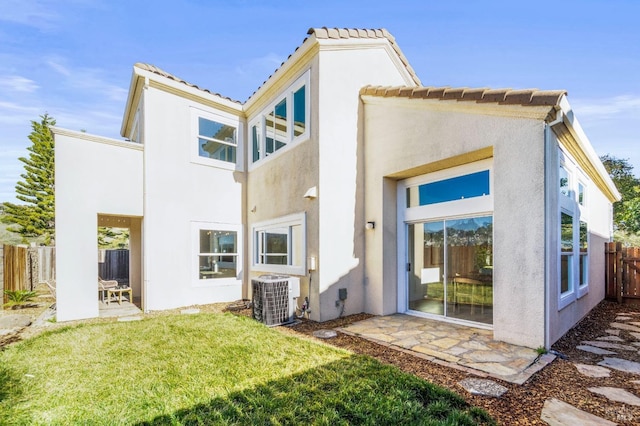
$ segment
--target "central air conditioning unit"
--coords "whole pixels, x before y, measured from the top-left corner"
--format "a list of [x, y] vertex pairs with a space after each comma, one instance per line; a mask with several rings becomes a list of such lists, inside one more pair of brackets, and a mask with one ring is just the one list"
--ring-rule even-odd
[[295, 320], [296, 300], [300, 294], [300, 279], [295, 277], [272, 275], [262, 275], [256, 279], [252, 279], [252, 292], [253, 318], [258, 321], [262, 322], [268, 326], [274, 326], [291, 323]]

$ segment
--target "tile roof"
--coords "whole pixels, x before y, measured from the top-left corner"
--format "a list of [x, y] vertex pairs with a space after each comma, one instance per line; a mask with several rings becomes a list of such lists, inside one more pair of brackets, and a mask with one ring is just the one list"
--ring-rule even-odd
[[383, 97], [402, 97], [414, 99], [431, 99], [465, 101], [473, 101], [477, 103], [496, 103], [504, 105], [543, 106], [558, 106], [562, 97], [568, 93], [564, 90], [549, 90], [527, 89], [518, 90], [508, 89], [475, 88], [427, 87], [416, 87], [396, 86], [392, 87], [380, 86], [365, 86], [360, 90], [360, 94]]
[[[420, 80], [395, 41], [395, 38], [385, 29], [357, 29], [331, 28], [323, 27], [321, 28], [310, 28], [307, 32], [308, 36], [313, 36], [317, 39], [375, 39], [386, 38], [389, 42], [410, 75], [412, 79], [417, 85], [421, 85]], [[265, 85], [269, 80], [295, 53], [310, 37], [306, 37], [302, 42], [280, 65], [249, 97], [250, 100], [264, 84]]]
[[385, 29], [355, 29], [333, 28], [321, 27], [323, 28], [311, 28], [307, 31], [309, 35], [315, 35], [316, 39], [376, 39], [385, 38], [387, 39], [416, 84], [421, 85], [420, 80], [396, 42], [394, 37]]
[[[331, 28], [323, 27], [321, 28], [310, 28], [307, 32], [308, 36], [303, 41], [280, 65], [249, 97], [249, 99], [275, 74], [312, 35], [317, 39], [387, 39], [416, 85], [421, 85], [420, 80], [397, 44], [394, 37], [385, 29], [359, 29]], [[181, 79], [151, 64], [143, 63], [138, 63], [134, 64], [137, 68], [148, 71], [194, 88], [223, 98], [236, 103], [243, 104], [243, 102], [238, 101], [209, 90], [205, 89]]]
[[134, 66], [137, 68], [148, 71], [153, 73], [170, 79], [175, 81], [205, 92], [225, 99], [235, 103], [242, 104], [242, 102], [238, 101], [222, 95], [218, 93], [205, 89], [181, 79], [151, 64], [137, 62]]

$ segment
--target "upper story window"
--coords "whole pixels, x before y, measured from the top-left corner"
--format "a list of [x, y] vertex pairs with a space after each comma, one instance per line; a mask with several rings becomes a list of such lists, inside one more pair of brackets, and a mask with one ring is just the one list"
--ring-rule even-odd
[[219, 113], [211, 113], [192, 107], [191, 154], [191, 161], [196, 163], [230, 169], [235, 169], [242, 164], [241, 132], [239, 119]]
[[234, 163], [236, 162], [236, 150], [237, 146], [236, 133], [236, 128], [234, 127], [201, 117], [198, 117], [198, 142], [199, 156]]
[[559, 185], [560, 193], [565, 196], [570, 197], [571, 193], [570, 188], [570, 177], [569, 173], [564, 165], [561, 165], [559, 169]]
[[273, 154], [290, 144], [308, 138], [309, 131], [308, 127], [309, 115], [309, 73], [307, 72], [286, 90], [279, 97], [252, 120], [250, 126], [250, 132], [252, 151], [252, 162], [256, 162]]

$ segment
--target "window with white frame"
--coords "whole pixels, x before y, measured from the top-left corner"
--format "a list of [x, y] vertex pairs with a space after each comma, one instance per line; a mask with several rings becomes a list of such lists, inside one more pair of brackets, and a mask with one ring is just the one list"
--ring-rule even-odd
[[236, 169], [237, 165], [243, 163], [240, 158], [242, 150], [240, 146], [241, 131], [239, 122], [237, 118], [218, 113], [209, 112], [192, 107], [191, 112], [192, 127], [191, 134], [192, 141], [191, 154], [191, 161], [200, 164], [215, 166], [228, 169]]
[[209, 280], [216, 280], [231, 279], [236, 280], [238, 273], [240, 262], [240, 257], [238, 252], [240, 237], [240, 226], [215, 223], [205, 223], [195, 222], [192, 225], [195, 252], [194, 255], [197, 271], [197, 277], [198, 281], [203, 283]]
[[253, 267], [259, 271], [286, 273], [302, 275], [305, 273], [306, 245], [306, 229], [305, 214], [301, 213], [256, 224], [253, 227]]
[[589, 241], [588, 212], [585, 206], [588, 190], [588, 180], [573, 160], [565, 153], [560, 150], [559, 155], [560, 162], [559, 169], [559, 186], [560, 224], [559, 235], [560, 239], [559, 258], [559, 310], [588, 293], [589, 289], [589, 255], [588, 251]]
[[290, 144], [308, 138], [309, 130], [309, 71], [295, 82], [281, 95], [250, 122], [250, 134], [252, 150], [252, 162], [256, 162], [269, 156], [284, 148]]
[[237, 144], [235, 127], [202, 117], [198, 117], [198, 153], [200, 157], [210, 158], [231, 163], [236, 163], [236, 152]]

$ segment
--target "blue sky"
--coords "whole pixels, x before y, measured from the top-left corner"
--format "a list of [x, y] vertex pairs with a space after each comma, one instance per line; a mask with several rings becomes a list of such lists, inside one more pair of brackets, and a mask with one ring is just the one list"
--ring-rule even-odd
[[424, 85], [513, 88], [567, 89], [569, 100], [597, 153], [630, 159], [636, 175], [640, 177], [640, 59], [640, 0], [488, 1], [358, 1], [227, 1], [23, 0], [1, 0], [0, 10], [0, 201], [14, 201], [14, 187], [23, 169], [17, 158], [26, 155], [31, 122], [47, 111], [61, 127], [118, 138], [133, 63], [148, 62], [199, 86], [243, 102], [300, 45], [309, 27], [386, 28], [392, 33]]

